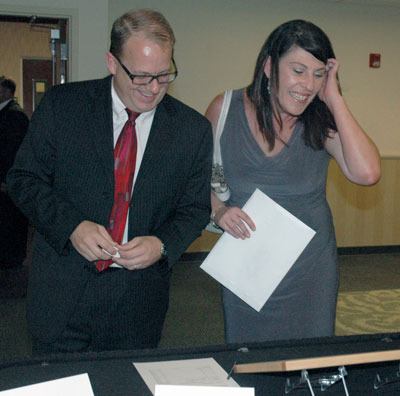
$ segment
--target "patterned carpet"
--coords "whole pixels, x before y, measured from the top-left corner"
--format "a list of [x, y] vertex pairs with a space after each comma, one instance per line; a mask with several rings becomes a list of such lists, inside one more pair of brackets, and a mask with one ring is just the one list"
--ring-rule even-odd
[[340, 292], [338, 297], [336, 327], [336, 335], [349, 335], [360, 334], [400, 332], [400, 289], [385, 289], [383, 290]]

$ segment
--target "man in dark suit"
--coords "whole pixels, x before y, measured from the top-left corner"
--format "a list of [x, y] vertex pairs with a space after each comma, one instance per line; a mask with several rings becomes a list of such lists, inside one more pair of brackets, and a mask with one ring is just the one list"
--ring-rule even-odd
[[[212, 146], [211, 126], [203, 116], [166, 93], [169, 83], [175, 79], [177, 72], [173, 58], [174, 35], [169, 24], [160, 13], [149, 10], [127, 12], [113, 23], [110, 51], [107, 55], [107, 65], [111, 75], [105, 79], [74, 83], [56, 87], [46, 94], [32, 117], [31, 126], [7, 179], [11, 196], [35, 226], [33, 261], [28, 290], [28, 323], [33, 339], [33, 352], [38, 353], [157, 347], [168, 306], [170, 269], [208, 222], [210, 209], [210, 181]], [[135, 145], [134, 173], [127, 158], [133, 149], [125, 150], [120, 137], [137, 141]], [[121, 187], [133, 172], [133, 186], [121, 191]], [[124, 232], [122, 239], [115, 237], [114, 231], [122, 227]], [[123, 212], [124, 202], [128, 202], [127, 215], [114, 215]], [[141, 113], [134, 122], [130, 115], [134, 113]], [[127, 166], [121, 172], [121, 162]]]
[[15, 82], [10, 79], [0, 78], [0, 181], [1, 185], [0, 194], [0, 269], [11, 269], [21, 267], [26, 256], [28, 220], [14, 204], [8, 195], [5, 182], [6, 174], [10, 168], [14, 160], [17, 151], [26, 133], [29, 122], [28, 118], [14, 99], [15, 91], [16, 87]]

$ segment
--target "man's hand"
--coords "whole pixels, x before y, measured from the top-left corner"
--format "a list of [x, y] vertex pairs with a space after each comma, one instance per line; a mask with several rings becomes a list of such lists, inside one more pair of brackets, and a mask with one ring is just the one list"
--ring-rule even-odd
[[113, 258], [113, 261], [129, 270], [143, 269], [152, 265], [158, 261], [161, 257], [161, 250], [162, 242], [156, 236], [142, 236], [140, 237], [136, 237], [122, 245], [116, 245], [120, 255], [120, 257]]
[[73, 247], [85, 258], [90, 261], [105, 260], [110, 258], [110, 255], [106, 253], [115, 254], [117, 253], [116, 244], [103, 226], [89, 221], [83, 221], [74, 230], [70, 237]]

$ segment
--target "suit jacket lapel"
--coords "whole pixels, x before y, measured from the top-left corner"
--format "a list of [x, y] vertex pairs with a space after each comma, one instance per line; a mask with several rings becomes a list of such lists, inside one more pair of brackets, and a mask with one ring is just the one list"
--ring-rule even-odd
[[114, 184], [113, 173], [114, 164], [113, 151], [113, 127], [112, 110], [111, 87], [111, 76], [110, 76], [98, 82], [97, 89], [93, 90], [92, 105], [91, 113], [93, 116], [89, 121], [91, 124], [90, 128], [93, 130], [93, 140], [94, 148], [97, 153], [99, 160], [102, 164], [107, 181], [113, 189]]
[[0, 114], [5, 114], [9, 109], [15, 101], [13, 100], [11, 100], [11, 101], [7, 103], [7, 105], [3, 107], [0, 111]]
[[166, 151], [173, 139], [173, 133], [175, 129], [175, 125], [174, 116], [175, 110], [170, 100], [168, 94], [158, 106], [153, 121], [149, 137], [147, 142], [145, 151], [135, 185], [135, 191], [139, 192], [144, 183], [149, 180], [151, 176], [164, 161], [162, 159], [164, 156]]

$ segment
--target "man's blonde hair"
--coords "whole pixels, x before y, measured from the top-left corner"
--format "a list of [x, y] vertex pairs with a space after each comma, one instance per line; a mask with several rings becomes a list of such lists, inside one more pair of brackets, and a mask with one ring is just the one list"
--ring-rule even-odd
[[175, 41], [175, 37], [172, 28], [164, 16], [160, 12], [149, 9], [142, 9], [138, 10], [131, 10], [119, 17], [113, 24], [111, 32], [110, 52], [117, 57], [121, 56], [123, 44], [134, 34], [142, 33], [148, 38], [162, 45], [170, 45], [173, 51]]

